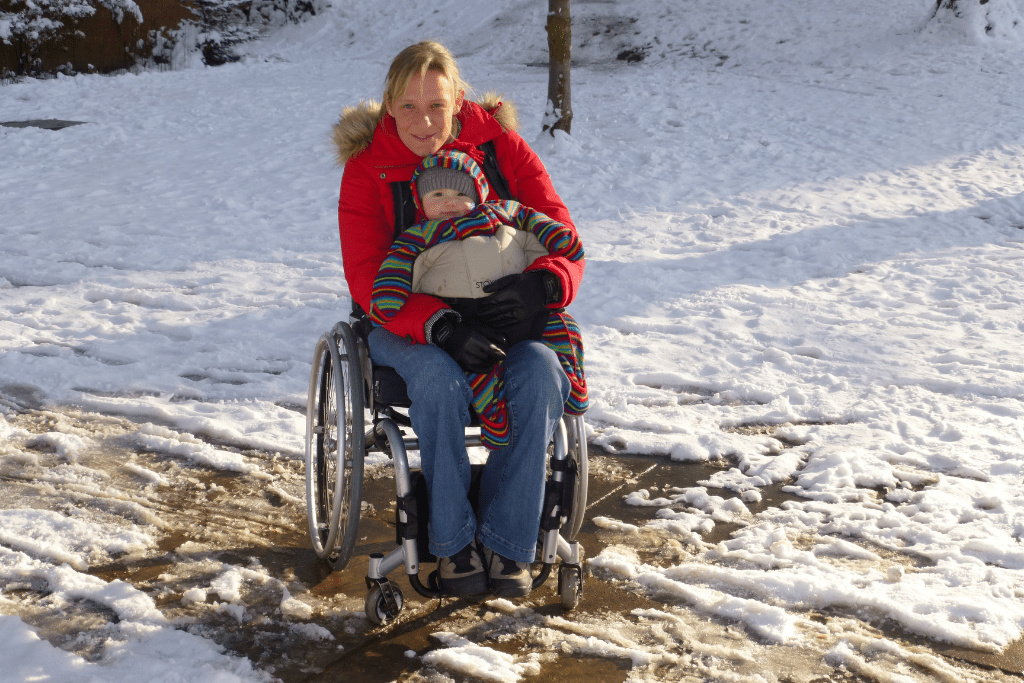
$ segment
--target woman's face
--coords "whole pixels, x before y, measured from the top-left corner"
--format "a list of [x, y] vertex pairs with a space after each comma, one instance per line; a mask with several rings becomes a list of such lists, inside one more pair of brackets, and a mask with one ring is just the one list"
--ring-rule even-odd
[[429, 71], [423, 76], [416, 75], [410, 81], [404, 94], [388, 105], [387, 110], [396, 120], [400, 139], [411, 151], [422, 157], [434, 154], [449, 141], [452, 135], [452, 118], [461, 108], [465, 91], [453, 94], [453, 88], [446, 76], [437, 71]]

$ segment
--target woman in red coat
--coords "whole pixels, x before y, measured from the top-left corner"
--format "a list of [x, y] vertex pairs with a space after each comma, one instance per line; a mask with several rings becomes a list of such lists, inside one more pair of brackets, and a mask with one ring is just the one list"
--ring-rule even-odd
[[[504, 350], [503, 342], [461, 323], [459, 316], [437, 297], [414, 293], [396, 317], [370, 334], [369, 347], [374, 362], [395, 368], [406, 382], [412, 405], [410, 417], [420, 442], [421, 465], [430, 491], [429, 550], [440, 558], [439, 577], [443, 588], [452, 595], [469, 596], [490, 592], [506, 598], [528, 594], [531, 582], [528, 563], [533, 562], [540, 522], [547, 446], [569, 393], [569, 382], [553, 351], [540, 342], [527, 340]], [[542, 162], [516, 131], [515, 108], [494, 98], [480, 105], [465, 98], [466, 89], [452, 55], [438, 43], [424, 42], [406, 48], [395, 58], [385, 80], [384, 103], [366, 102], [345, 110], [333, 133], [339, 162], [344, 164], [339, 203], [339, 228], [345, 274], [351, 296], [364, 310], [369, 310], [373, 281], [396, 235], [396, 195], [392, 183], [407, 185], [423, 158], [446, 148], [465, 152], [482, 164], [489, 145], [511, 197], [575, 230], [568, 211], [554, 189]], [[534, 316], [542, 309], [566, 307], [576, 296], [585, 263], [551, 255], [538, 259], [525, 271], [483, 300], [481, 317], [500, 328]], [[469, 424], [472, 393], [464, 372], [486, 372], [499, 361], [505, 361], [505, 387], [513, 437], [509, 446], [490, 453], [481, 482], [479, 519], [469, 503], [470, 466], [464, 443], [464, 428]]]

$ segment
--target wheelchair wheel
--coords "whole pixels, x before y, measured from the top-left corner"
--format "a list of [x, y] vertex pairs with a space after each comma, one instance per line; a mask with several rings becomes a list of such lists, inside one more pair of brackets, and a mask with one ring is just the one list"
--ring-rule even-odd
[[[376, 585], [369, 591], [365, 600], [365, 613], [368, 620], [378, 626], [389, 622], [396, 618], [404, 606], [404, 597], [400, 589], [390, 581], [386, 581], [386, 588], [392, 594], [387, 596], [380, 585]], [[393, 600], [393, 604], [389, 605], [389, 598]]]
[[576, 565], [567, 565], [563, 564], [559, 566], [558, 581], [558, 590], [561, 606], [569, 612], [577, 607], [583, 591], [583, 579], [580, 567]]
[[568, 441], [567, 445], [569, 458], [577, 464], [577, 478], [573, 505], [569, 513], [567, 522], [562, 528], [562, 535], [570, 542], [575, 540], [585, 517], [588, 492], [588, 463], [585, 425], [582, 416], [571, 416], [567, 415], [562, 418], [565, 422]]
[[334, 329], [319, 340], [314, 353], [307, 406], [306, 435], [306, 489], [310, 536], [317, 556], [330, 561], [335, 569], [342, 569], [350, 559], [357, 535], [361, 501], [365, 444], [363, 396], [359, 353], [351, 327], [340, 322]]

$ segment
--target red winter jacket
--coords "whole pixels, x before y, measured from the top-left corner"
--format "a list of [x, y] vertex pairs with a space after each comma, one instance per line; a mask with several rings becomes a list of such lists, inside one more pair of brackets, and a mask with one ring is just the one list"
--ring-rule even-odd
[[[398, 181], [409, 182], [422, 159], [399, 140], [395, 121], [380, 104], [370, 102], [344, 111], [333, 132], [339, 162], [344, 163], [338, 209], [340, 238], [345, 275], [352, 298], [366, 311], [370, 311], [373, 282], [394, 238], [394, 201], [390, 183]], [[575, 232], [568, 210], [555, 191], [541, 160], [514, 130], [502, 126], [502, 121], [515, 121], [515, 115], [509, 104], [498, 102], [488, 109], [467, 100], [456, 118], [462, 123], [458, 138], [443, 148], [469, 152], [483, 143], [493, 140], [499, 167], [513, 196], [520, 202], [566, 225]], [[426, 343], [424, 325], [433, 314], [447, 306], [439, 299], [425, 294], [412, 294], [400, 312], [384, 328], [417, 343]], [[527, 270], [546, 269], [560, 279], [563, 299], [550, 307], [565, 307], [575, 298], [585, 267], [584, 260], [573, 262], [550, 254], [537, 259]], [[499, 199], [492, 189], [489, 199]]]

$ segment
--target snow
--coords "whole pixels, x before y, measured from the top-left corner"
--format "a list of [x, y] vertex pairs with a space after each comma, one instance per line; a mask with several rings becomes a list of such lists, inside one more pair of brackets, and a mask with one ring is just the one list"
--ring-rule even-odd
[[442, 667], [460, 673], [471, 675], [477, 678], [494, 683], [516, 683], [526, 676], [540, 674], [540, 667], [536, 661], [536, 654], [524, 662], [517, 662], [514, 656], [471, 642], [455, 633], [442, 631], [431, 634], [447, 647], [432, 651], [422, 657], [423, 663]]
[[[801, 612], [832, 607], [872, 609], [912, 633], [978, 650], [998, 651], [1024, 632], [1024, 282], [1023, 92], [1013, 84], [1023, 67], [1019, 0], [999, 0], [929, 23], [933, 0], [866, 0], [850, 7], [814, 2], [620, 0], [574, 6], [573, 135], [539, 136], [546, 86], [546, 54], [542, 3], [351, 0], [252, 44], [240, 63], [110, 78], [85, 75], [3, 85], [0, 121], [54, 118], [88, 122], [63, 131], [0, 127], [0, 468], [38, 472], [40, 496], [57, 484], [98, 491], [106, 484], [81, 462], [93, 442], [64, 425], [32, 434], [5, 419], [14, 406], [61, 405], [132, 418], [140, 425], [123, 438], [145, 450], [259, 479], [284, 499], [292, 499], [246, 448], [301, 458], [309, 364], [316, 338], [349, 310], [335, 227], [338, 182], [327, 134], [342, 107], [379, 95], [387, 62], [406, 43], [440, 37], [453, 49], [470, 84], [502, 91], [519, 106], [525, 131], [573, 214], [587, 250], [586, 282], [571, 310], [585, 332], [592, 406], [587, 418], [593, 446], [684, 461], [729, 460], [731, 465], [693, 488], [625, 491], [627, 502], [652, 513], [642, 525], [602, 517], [594, 523], [637, 544], [665, 537], [681, 550], [677, 563], [647, 564], [623, 542], [591, 559], [591, 568], [654, 596], [670, 594], [701, 614], [734, 620], [767, 642], [796, 643], [814, 628]], [[260, 681], [270, 677], [209, 641], [168, 624], [150, 597], [126, 583], [89, 576], [89, 566], [152, 546], [159, 522], [138, 500], [122, 500], [124, 514], [52, 511], [41, 500], [8, 502], [0, 513], [0, 581], [45, 580], [57, 601], [85, 597], [115, 610], [121, 620], [97, 663], [54, 648], [15, 616], [0, 616], [0, 655], [7, 680], [133, 681], [171, 666], [182, 681]], [[517, 681], [538, 671], [538, 663], [441, 633], [424, 663], [491, 681]], [[569, 651], [626, 657], [639, 667], [679, 664], [678, 655], [641, 646], [605, 626], [551, 637]], [[939, 659], [880, 647], [851, 635], [828, 658], [878, 680], [905, 680], [867, 655], [915, 663], [942, 679], [956, 679]], [[185, 591], [185, 602], [220, 601], [216, 608], [245, 620], [244, 582], [275, 583], [260, 569], [225, 565], [211, 585]], [[138, 463], [125, 463], [144, 495], [159, 501], [167, 477]], [[752, 516], [746, 506], [773, 484], [800, 498]], [[281, 584], [281, 612], [298, 620], [313, 612]], [[725, 522], [743, 525], [727, 542], [706, 545], [698, 536]], [[647, 54], [637, 65], [613, 59], [627, 47]], [[687, 641], [675, 615], [651, 617]], [[314, 624], [295, 625], [310, 638], [331, 639]]]
[[90, 556], [102, 557], [109, 553], [131, 552], [155, 545], [150, 535], [135, 529], [115, 529], [86, 520], [71, 518], [49, 510], [0, 510], [0, 542], [13, 549], [28, 552], [37, 557], [47, 557], [80, 570], [86, 570]]
[[113, 650], [103, 664], [91, 663], [75, 655], [59, 650], [42, 640], [17, 617], [0, 615], [0, 634], [4, 643], [4, 681], [46, 680], [55, 683], [74, 683], [80, 681], [126, 682], [139, 680], [166, 681], [208, 681], [212, 683], [239, 683], [243, 681], [269, 681], [273, 679], [253, 669], [245, 659], [227, 660], [210, 641], [168, 628], [140, 630], [134, 635], [131, 646]]

